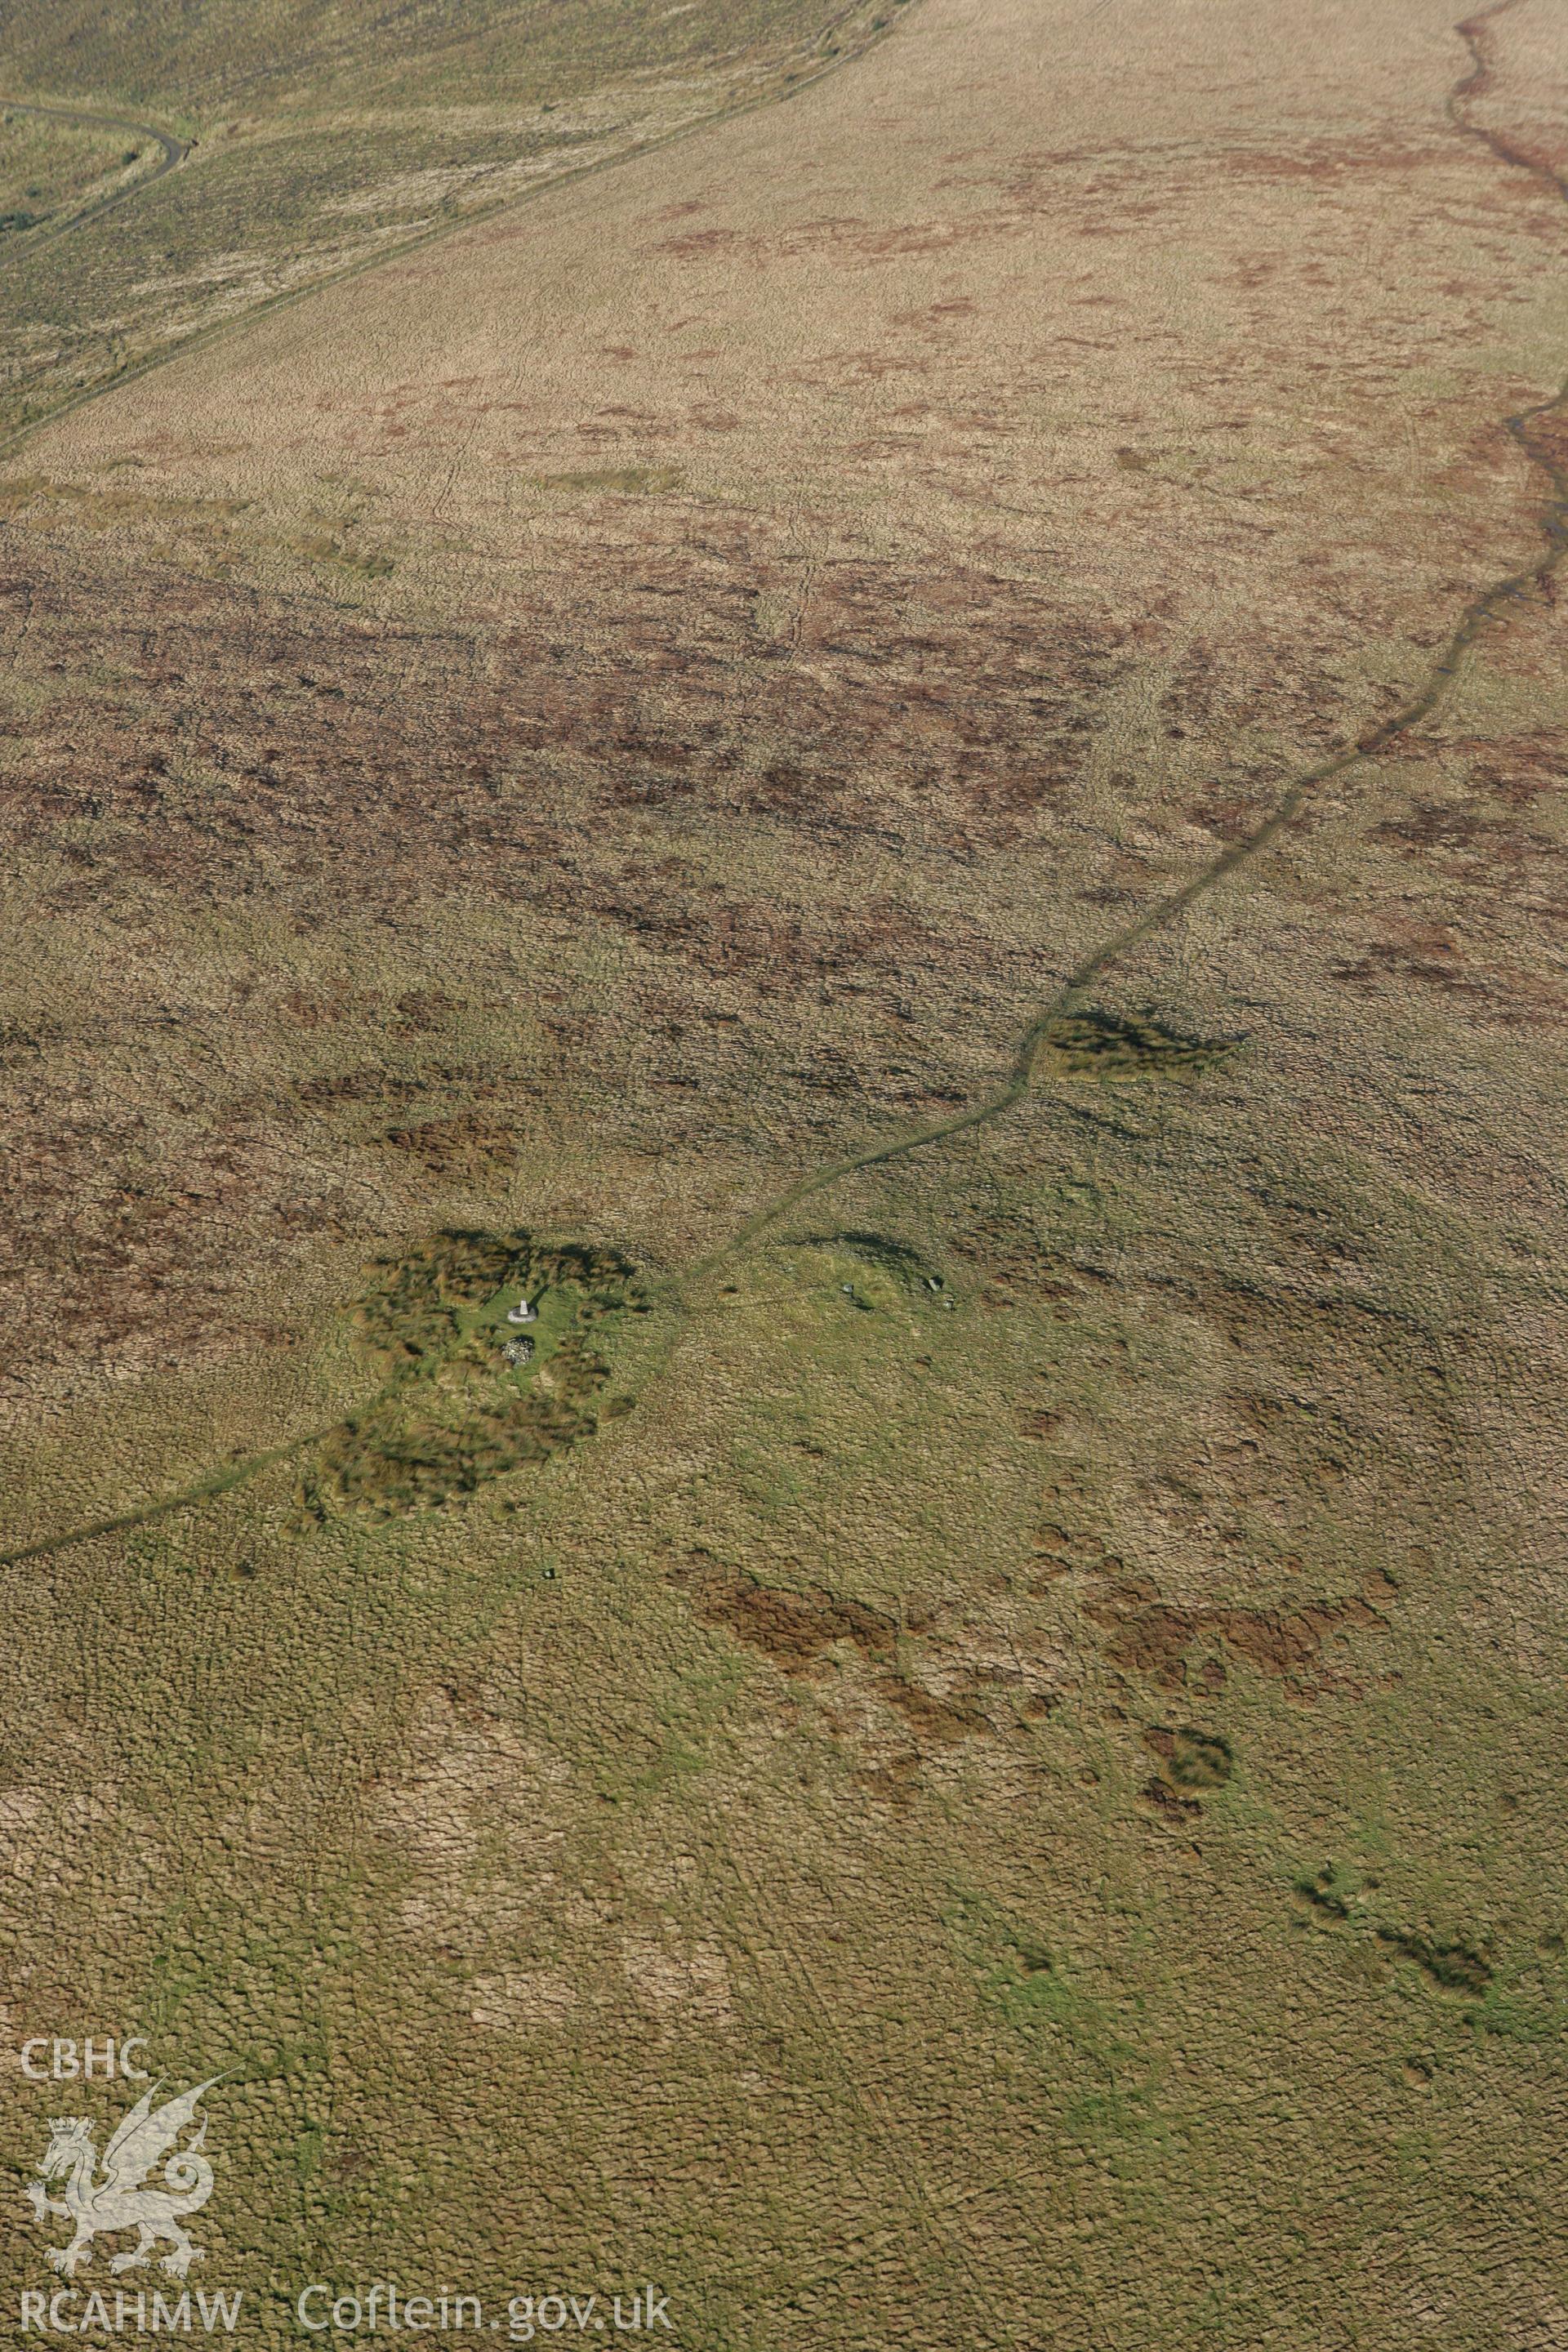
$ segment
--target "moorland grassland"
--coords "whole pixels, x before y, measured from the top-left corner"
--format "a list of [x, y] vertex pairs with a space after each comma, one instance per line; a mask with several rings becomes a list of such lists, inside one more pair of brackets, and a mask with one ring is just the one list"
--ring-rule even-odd
[[[12, 418], [95, 395], [26, 433], [4, 464], [5, 1167], [5, 1997], [16, 2032], [111, 2019], [183, 2081], [224, 2069], [205, 2271], [255, 2294], [255, 2342], [298, 2340], [289, 2296], [308, 2280], [662, 2288], [689, 2346], [1542, 2352], [1568, 2342], [1563, 2196], [1568, 1896], [1558, 1819], [1564, 1721], [1563, 980], [1565, 68], [1552, 0], [1512, 0], [1458, 26], [1446, 0], [920, 0], [857, 14], [704, 5], [683, 13], [601, 8], [237, 11], [19, 12], [6, 95], [142, 121], [196, 147], [154, 185], [37, 246], [7, 298]], [[141, 163], [31, 117], [7, 202], [82, 207]], [[19, 2184], [36, 2162], [40, 2093], [4, 2074], [0, 2128]], [[508, 1357], [507, 1304], [533, 1286], [539, 1341]]]

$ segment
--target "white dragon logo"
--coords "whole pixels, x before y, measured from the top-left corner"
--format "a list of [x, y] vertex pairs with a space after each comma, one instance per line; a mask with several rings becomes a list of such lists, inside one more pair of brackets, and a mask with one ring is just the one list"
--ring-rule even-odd
[[[52, 2215], [71, 2219], [76, 2228], [68, 2245], [47, 2249], [47, 2260], [68, 2278], [90, 2261], [93, 2237], [134, 2229], [140, 2233], [136, 2246], [113, 2257], [109, 2267], [116, 2274], [148, 2262], [158, 2241], [171, 2240], [173, 2251], [162, 2259], [162, 2270], [182, 2279], [203, 2255], [179, 2223], [205, 2204], [215, 2184], [211, 2164], [201, 2152], [207, 2118], [184, 2149], [175, 2150], [179, 2135], [191, 2122], [202, 2095], [223, 2077], [216, 2077], [152, 2109], [161, 2085], [155, 2084], [120, 2123], [103, 2151], [101, 2179], [89, 2117], [51, 2118], [49, 2145], [26, 2193], [40, 2221]], [[170, 2151], [160, 2188], [142, 2186], [147, 2173]], [[46, 2184], [65, 2176], [64, 2198], [50, 2198]]]

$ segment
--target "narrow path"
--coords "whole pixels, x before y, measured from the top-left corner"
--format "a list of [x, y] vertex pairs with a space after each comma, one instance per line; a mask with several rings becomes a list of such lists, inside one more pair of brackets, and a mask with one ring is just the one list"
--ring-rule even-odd
[[[1053, 1028], [1108, 969], [1179, 919], [1187, 910], [1250, 863], [1290, 824], [1317, 787], [1380, 755], [1439, 707], [1469, 653], [1513, 599], [1544, 588], [1568, 558], [1568, 460], [1560, 458], [1538, 430], [1546, 420], [1568, 414], [1567, 380], [1554, 394], [1506, 417], [1505, 427], [1549, 486], [1541, 518], [1543, 552], [1486, 587], [1465, 607], [1422, 685], [1397, 712], [1363, 733], [1354, 744], [1302, 772], [1253, 832], [1206, 864], [1188, 882], [1110, 937], [1077, 967], [1022, 1034], [1005, 1084], [963, 1113], [901, 1131], [807, 1173], [755, 1211], [718, 1248], [650, 1288], [647, 1297], [678, 1305], [708, 1273], [740, 1253], [794, 1208], [858, 1171], [887, 1163], [987, 1124], [1016, 1107], [1031, 1091]], [[1469, 121], [1465, 109], [1491, 85], [1485, 27], [1520, 0], [1497, 0], [1497, 4], [1453, 28], [1469, 54], [1472, 68], [1449, 94], [1445, 109], [1457, 131], [1483, 144], [1502, 164], [1529, 173], [1568, 208], [1568, 179], [1499, 134]], [[0, 1554], [0, 1569], [37, 1559], [79, 1541], [130, 1529], [228, 1490], [330, 1433], [318, 1431], [247, 1459], [139, 1509]]]
[[49, 242], [100, 217], [174, 171], [190, 152], [190, 144], [151, 125], [118, 117], [0, 97], [0, 108], [12, 113], [23, 113], [57, 121], [79, 129], [107, 129], [132, 135], [139, 144], [152, 142], [161, 150], [160, 161], [152, 169], [51, 227], [42, 223], [43, 234], [33, 242]]
[[0, 1554], [0, 1569], [16, 1566], [76, 1544], [108, 1536], [130, 1532], [184, 1508], [214, 1499], [331, 1434], [342, 1423], [340, 1420], [256, 1455], [244, 1457], [184, 1489], [135, 1508]]
[[[919, 5], [919, 0], [900, 0], [900, 18], [874, 17], [864, 36], [777, 89], [721, 108], [671, 131], [642, 140], [618, 153], [571, 168], [525, 192], [496, 198], [301, 284], [265, 298], [235, 316], [219, 320], [125, 365], [24, 421], [0, 438], [0, 463], [40, 429], [144, 377], [177, 359], [227, 339], [261, 319], [394, 263], [510, 211], [519, 210], [563, 188], [619, 167], [720, 125], [794, 99], [851, 65], [889, 38]], [[57, 236], [140, 191], [182, 162], [189, 148], [146, 126], [128, 124], [119, 126], [158, 140], [166, 154], [156, 169], [50, 233]], [[818, 49], [858, 14], [863, 0], [848, 0], [822, 27], [812, 46]], [[80, 122], [113, 123], [116, 118], [69, 114], [59, 109], [2, 100], [16, 109]]]
[[[1202, 867], [1189, 881], [1104, 942], [1077, 967], [1022, 1035], [1006, 1083], [964, 1112], [906, 1130], [809, 1173], [759, 1209], [714, 1251], [658, 1286], [672, 1297], [744, 1248], [795, 1207], [847, 1178], [987, 1124], [1012, 1109], [1030, 1092], [1053, 1028], [1108, 969], [1163, 930], [1255, 858], [1289, 824], [1316, 789], [1381, 753], [1432, 714], [1446, 695], [1470, 650], [1512, 600], [1545, 586], [1568, 556], [1568, 466], [1537, 433], [1543, 420], [1568, 413], [1567, 379], [1553, 395], [1505, 417], [1504, 425], [1531, 463], [1546, 476], [1550, 490], [1541, 516], [1545, 550], [1538, 559], [1492, 583], [1466, 606], [1423, 684], [1398, 711], [1296, 779], [1257, 828]], [[1470, 122], [1464, 110], [1492, 84], [1484, 28], [1520, 0], [1498, 0], [1498, 4], [1453, 27], [1471, 57], [1471, 69], [1448, 95], [1444, 110], [1458, 133], [1483, 143], [1501, 163], [1531, 174], [1568, 206], [1568, 179], [1496, 133]]]

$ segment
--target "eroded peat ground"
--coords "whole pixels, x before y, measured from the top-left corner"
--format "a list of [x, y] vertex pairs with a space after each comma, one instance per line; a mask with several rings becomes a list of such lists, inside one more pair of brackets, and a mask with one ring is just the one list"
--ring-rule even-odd
[[11, 1949], [18, 2018], [121, 2017], [193, 2078], [238, 2060], [209, 2263], [235, 2278], [658, 2279], [692, 2344], [1172, 2346], [1547, 2345], [1568, 2299], [1553, 2200], [1568, 1907], [1555, 1830], [1563, 1708], [1561, 1276], [1563, 205], [1551, 11], [1520, 0], [1461, 26], [1416, 0], [1356, 15], [926, 0], [858, 62], [794, 100], [486, 222], [231, 337], [34, 437], [5, 476], [12, 992], [7, 1411]]

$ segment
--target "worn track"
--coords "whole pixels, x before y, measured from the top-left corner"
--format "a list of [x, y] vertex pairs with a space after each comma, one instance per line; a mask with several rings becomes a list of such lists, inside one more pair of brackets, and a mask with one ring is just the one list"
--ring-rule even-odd
[[152, 142], [162, 151], [160, 160], [153, 168], [53, 227], [45, 227], [38, 242], [49, 242], [102, 216], [176, 169], [190, 151], [190, 144], [152, 125], [120, 117], [0, 97], [0, 107], [12, 113], [23, 113], [63, 122], [78, 129], [108, 129], [133, 135], [139, 142]]
[[[641, 142], [615, 155], [563, 171], [534, 189], [472, 207], [457, 219], [441, 223], [300, 285], [266, 298], [235, 318], [217, 321], [149, 354], [34, 415], [0, 438], [0, 462], [7, 458], [37, 431], [159, 370], [177, 359], [227, 340], [257, 320], [395, 263], [502, 215], [521, 209], [568, 185], [599, 175], [749, 113], [789, 101], [858, 60], [897, 30], [894, 22], [876, 20], [866, 37], [780, 90], [726, 108], [674, 130]], [[145, 188], [183, 161], [189, 148], [150, 127], [16, 101], [1, 101], [24, 110], [82, 123], [110, 123], [157, 140], [166, 152], [159, 167], [54, 231], [60, 236]], [[855, 15], [860, 0], [849, 0], [816, 36], [818, 47]], [[920, 0], [905, 0], [905, 16]]]
[[[741, 1253], [795, 1208], [859, 1171], [893, 1161], [995, 1121], [1022, 1102], [1036, 1085], [1038, 1065], [1055, 1023], [1078, 1005], [1102, 974], [1248, 866], [1289, 825], [1321, 786], [1381, 756], [1436, 710], [1474, 648], [1518, 599], [1542, 591], [1568, 557], [1568, 469], [1539, 434], [1543, 421], [1568, 413], [1567, 380], [1553, 394], [1506, 417], [1506, 428], [1548, 487], [1541, 515], [1542, 552], [1493, 582], [1467, 604], [1418, 689], [1395, 713], [1292, 781], [1260, 824], [1136, 920], [1114, 933], [1078, 965], [1023, 1033], [1005, 1083], [981, 1101], [951, 1118], [906, 1129], [808, 1172], [753, 1212], [720, 1246], [649, 1290], [649, 1298], [689, 1311], [691, 1292], [707, 1274]], [[1498, 133], [1470, 121], [1467, 110], [1491, 84], [1485, 28], [1518, 1], [1498, 0], [1498, 5], [1456, 25], [1455, 33], [1468, 53], [1471, 68], [1448, 94], [1446, 111], [1457, 132], [1482, 143], [1503, 165], [1528, 173], [1568, 208], [1568, 180]], [[312, 1432], [129, 1513], [0, 1553], [0, 1568], [38, 1558], [81, 1540], [125, 1531], [223, 1493], [306, 1446], [323, 1433]]]
[[[679, 1290], [734, 1255], [797, 1205], [860, 1171], [879, 1166], [994, 1121], [1021, 1102], [1034, 1086], [1039, 1060], [1055, 1024], [1077, 1006], [1098, 978], [1134, 950], [1174, 924], [1186, 911], [1250, 864], [1291, 823], [1319, 787], [1380, 756], [1436, 710], [1461, 669], [1467, 656], [1514, 600], [1545, 586], [1568, 557], [1568, 470], [1536, 435], [1542, 420], [1568, 413], [1567, 379], [1554, 394], [1505, 418], [1505, 427], [1550, 487], [1541, 520], [1545, 549], [1538, 558], [1493, 582], [1466, 606], [1420, 688], [1398, 711], [1293, 781], [1260, 824], [1136, 920], [1115, 933], [1078, 965], [1023, 1034], [1006, 1083], [964, 1112], [903, 1131], [808, 1174], [752, 1213], [719, 1249], [667, 1280], [666, 1290]], [[1568, 207], [1568, 179], [1515, 148], [1506, 138], [1469, 122], [1465, 107], [1490, 85], [1484, 27], [1518, 0], [1497, 0], [1499, 4], [1453, 28], [1470, 54], [1472, 69], [1451, 90], [1445, 110], [1458, 131], [1484, 144], [1500, 162], [1531, 173]]]

